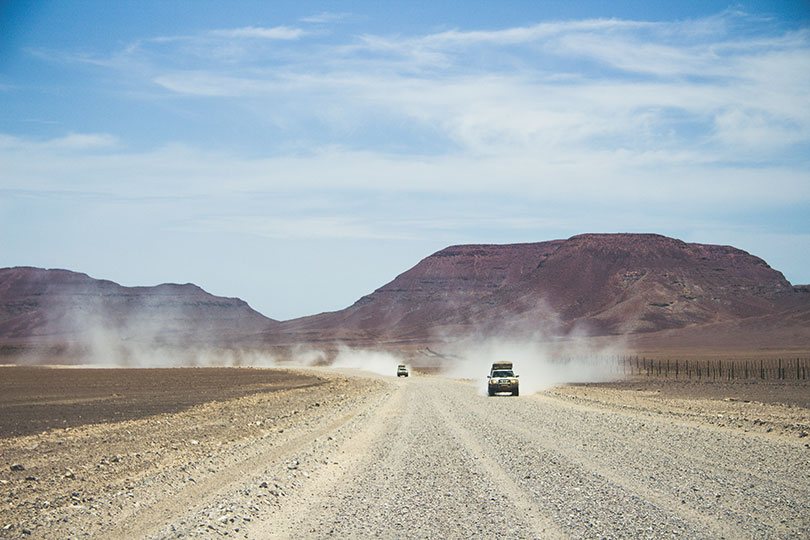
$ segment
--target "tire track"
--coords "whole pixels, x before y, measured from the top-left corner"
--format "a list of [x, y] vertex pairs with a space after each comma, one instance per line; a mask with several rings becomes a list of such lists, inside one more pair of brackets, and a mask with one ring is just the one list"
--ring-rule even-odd
[[168, 525], [178, 522], [183, 516], [192, 515], [204, 507], [222, 493], [232, 488], [245, 483], [245, 478], [258, 476], [268, 463], [281, 461], [297, 452], [317, 439], [328, 435], [337, 431], [373, 406], [365, 402], [353, 407], [350, 411], [278, 444], [271, 445], [265, 440], [261, 440], [251, 450], [254, 454], [235, 463], [183, 488], [151, 505], [139, 509], [126, 515], [119, 516], [116, 527], [102, 531], [103, 538], [118, 538], [122, 540], [135, 540], [144, 538], [157, 533]]
[[403, 395], [378, 412], [363, 430], [355, 432], [341, 449], [352, 457], [336, 476], [313, 478], [311, 490], [301, 492], [297, 502], [286, 501], [294, 513], [284, 512], [267, 521], [257, 537], [281, 539], [361, 538], [392, 539], [408, 538], [465, 539], [473, 537], [510, 539], [567, 538], [533, 507], [525, 503], [526, 494], [508, 487], [509, 480], [494, 463], [482, 462], [485, 456], [468, 436], [451, 428], [443, 411], [448, 404], [441, 396], [441, 388], [429, 379], [417, 377], [402, 383]]
[[746, 536], [744, 532], [712, 515], [703, 514], [680, 503], [677, 499], [649, 488], [621, 473], [598, 465], [581, 452], [577, 452], [570, 447], [562, 447], [545, 433], [510, 425], [507, 430], [540, 447], [549, 452], [554, 452], [571, 463], [594, 476], [601, 478], [609, 483], [619, 487], [624, 491], [633, 494], [670, 514], [674, 515], [693, 525], [695, 529], [709, 532], [712, 538], [742, 538]]
[[322, 469], [311, 477], [307, 487], [295, 493], [278, 513], [250, 528], [255, 537], [279, 540], [297, 540], [305, 536], [305, 531], [314, 532], [318, 522], [323, 520], [324, 512], [328, 507], [324, 500], [341, 485], [351, 485], [358, 470], [365, 465], [369, 453], [375, 442], [382, 436], [392, 420], [401, 417], [401, 404], [405, 395], [405, 387], [401, 385], [382, 403], [368, 408], [362, 412], [365, 424], [352, 434], [348, 440], [340, 447], [341, 454], [347, 457], [342, 459], [338, 473], [332, 469]]
[[[570, 438], [548, 437], [548, 431], [538, 431], [526, 408], [516, 415], [524, 426], [520, 430], [523, 436], [536, 439], [546, 449], [556, 449], [573, 462], [589, 468], [601, 476], [612, 481], [625, 483], [627, 489], [632, 490], [658, 506], [667, 506], [682, 517], [711, 531], [739, 537], [747, 535], [731, 522], [749, 520], [763, 508], [781, 506], [779, 519], [771, 519], [774, 510], [758, 516], [757, 520], [786, 537], [792, 532], [787, 523], [802, 523], [802, 506], [805, 513], [810, 510], [806, 497], [808, 491], [807, 454], [800, 449], [798, 453], [789, 454], [791, 443], [781, 440], [763, 441], [760, 433], [749, 437], [738, 431], [689, 423], [671, 423], [665, 418], [644, 414], [634, 417], [623, 410], [617, 414], [634, 425], [651, 427], [656, 437], [642, 437], [625, 431], [612, 434], [615, 440], [625, 434], [634, 447], [632, 468], [625, 463], [623, 454], [610, 451], [593, 452], [592, 447], [578, 446]], [[543, 403], [545, 407], [581, 408], [566, 401], [559, 403], [553, 397], [537, 395], [531, 398]], [[650, 489], [644, 482], [646, 474], [653, 474], [659, 482], [660, 489]], [[613, 410], [602, 408], [594, 412], [586, 405], [585, 412], [599, 414], [603, 420], [613, 416]], [[714, 494], [707, 503], [694, 496], [697, 492]], [[596, 418], [584, 431], [589, 431], [606, 422]], [[662, 468], [679, 473], [662, 480]], [[688, 493], [678, 492], [685, 483], [695, 486]], [[599, 431], [600, 441], [608, 442], [605, 432]], [[686, 433], [685, 444], [677, 440]], [[774, 489], [780, 493], [774, 498]], [[624, 465], [623, 471], [616, 465]], [[701, 436], [700, 440], [689, 437]], [[702, 452], [709, 447], [710, 453]]]
[[[501, 439], [513, 439], [519, 445], [531, 446], [539, 450], [541, 455], [556, 456], [557, 465], [562, 465], [560, 459], [589, 476], [617, 487], [631, 497], [648, 503], [688, 524], [693, 531], [701, 531], [711, 538], [743, 538], [751, 535], [733, 523], [739, 516], [719, 513], [715, 504], [704, 508], [685, 504], [685, 500], [652, 488], [635, 479], [639, 466], [626, 460], [631, 456], [638, 456], [636, 452], [615, 457], [626, 465], [626, 471], [597, 463], [590, 455], [594, 453], [593, 445], [578, 447], [548, 430], [547, 426], [539, 425], [524, 415], [529, 413], [521, 404], [513, 403], [504, 408], [510, 412], [518, 410], [525, 414], [510, 414], [500, 426]], [[491, 414], [471, 406], [464, 409], [467, 415], [473, 415], [466, 421], [470, 425], [485, 425], [491, 421]], [[707, 478], [716, 477], [721, 482], [716, 470], [711, 467], [706, 471], [692, 471], [692, 475], [702, 478], [701, 489], [705, 489]], [[784, 536], [791, 532], [785, 524], [771, 523], [771, 527]], [[672, 467], [680, 468], [679, 461], [692, 457], [681, 450], [680, 460], [672, 462]], [[546, 402], [545, 415], [553, 416], [554, 403]], [[629, 450], [639, 440], [633, 439], [625, 442]], [[512, 452], [515, 444], [501, 452]], [[727, 511], [737, 511], [731, 504]], [[500, 446], [496, 437], [494, 446]], [[606, 434], [599, 432], [600, 439]], [[596, 455], [602, 457], [597, 448]], [[569, 422], [575, 419], [566, 417]]]
[[552, 540], [570, 538], [556, 524], [553, 520], [547, 517], [542, 509], [534, 503], [532, 494], [525, 491], [512, 479], [511, 475], [490, 456], [472, 433], [466, 429], [455, 419], [446, 402], [439, 403], [436, 397], [436, 392], [431, 392], [430, 397], [434, 409], [438, 411], [447, 426], [474, 458], [478, 467], [494, 481], [530, 527], [530, 532], [534, 537]]
[[[551, 406], [591, 413], [623, 417], [642, 425], [646, 422], [663, 423], [669, 426], [677, 425], [687, 429], [695, 429], [705, 434], [727, 437], [734, 434], [761, 445], [770, 447], [789, 446], [801, 447], [801, 442], [793, 442], [759, 433], [745, 432], [734, 428], [720, 427], [705, 422], [706, 416], [697, 415], [685, 416], [677, 412], [672, 414], [678, 418], [677, 423], [649, 409], [637, 409], [630, 406], [620, 406], [598, 401], [579, 402], [580, 398], [574, 399], [545, 394], [530, 395], [530, 399], [539, 401]], [[692, 463], [698, 463], [717, 474], [731, 473], [740, 475], [757, 482], [776, 483], [799, 494], [806, 492], [806, 485], [796, 481], [799, 475], [797, 472], [788, 472], [782, 467], [771, 467], [771, 470], [761, 472], [753, 470], [751, 464], [742, 465], [735, 459], [709, 459], [700, 455], [691, 454], [690, 459]], [[679, 458], [679, 451], [671, 445], [659, 444], [655, 439], [646, 439], [645, 446], [660, 456], [671, 456], [674, 460]], [[798, 471], [808, 469], [797, 466]], [[727, 451], [722, 447], [719, 451]]]

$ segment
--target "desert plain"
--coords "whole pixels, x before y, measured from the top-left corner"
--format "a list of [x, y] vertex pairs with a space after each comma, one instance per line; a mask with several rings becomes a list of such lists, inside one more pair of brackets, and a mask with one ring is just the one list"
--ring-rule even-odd
[[[67, 270], [20, 267], [0, 269], [0, 363], [11, 364], [0, 368], [0, 539], [158, 539], [203, 538], [289, 539], [312, 538], [518, 539], [809, 538], [810, 522], [810, 286], [793, 285], [761, 259], [730, 246], [692, 244], [654, 234], [585, 234], [562, 240], [525, 244], [451, 246], [434, 254], [345, 309], [284, 321], [264, 317], [241, 299], [217, 297], [190, 283], [130, 288]], [[486, 396], [486, 376], [493, 361], [512, 361], [520, 377], [520, 396]], [[410, 377], [396, 378], [398, 363], [409, 364]]]
[[173, 538], [807, 538], [810, 531], [810, 387], [804, 381], [679, 381], [639, 376], [601, 384], [562, 385], [521, 397], [486, 397], [480, 378], [444, 377], [440, 370], [413, 370], [410, 377], [332, 368], [289, 369], [253, 368], [92, 369], [9, 366], [0, 368], [0, 539]]

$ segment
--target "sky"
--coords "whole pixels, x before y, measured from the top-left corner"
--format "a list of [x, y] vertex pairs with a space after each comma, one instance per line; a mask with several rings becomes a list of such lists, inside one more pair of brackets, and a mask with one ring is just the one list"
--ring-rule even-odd
[[457, 244], [540, 242], [584, 233], [653, 232], [691, 242], [732, 245], [762, 258], [794, 284], [810, 284], [810, 1], [717, 2], [713, 1], [351, 1], [29, 1], [0, 0], [0, 266], [64, 268], [130, 286], [193, 282], [214, 295], [241, 298], [268, 317], [281, 320], [345, 308], [440, 249]]

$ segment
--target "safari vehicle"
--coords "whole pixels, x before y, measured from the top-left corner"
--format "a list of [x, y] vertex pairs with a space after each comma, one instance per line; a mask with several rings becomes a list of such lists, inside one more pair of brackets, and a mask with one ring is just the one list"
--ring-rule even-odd
[[397, 369], [397, 375], [398, 377], [402, 376], [406, 377], [410, 376], [407, 368], [406, 365], [400, 364]]
[[488, 395], [493, 397], [497, 393], [503, 393], [508, 392], [515, 396], [519, 396], [519, 386], [518, 375], [514, 374], [512, 362], [496, 362], [492, 364], [490, 373], [488, 376]]

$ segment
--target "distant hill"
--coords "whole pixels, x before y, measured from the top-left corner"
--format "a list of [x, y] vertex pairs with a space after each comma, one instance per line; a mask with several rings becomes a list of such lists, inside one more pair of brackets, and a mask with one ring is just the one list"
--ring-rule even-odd
[[25, 267], [0, 269], [0, 343], [7, 347], [20, 346], [81, 343], [103, 340], [149, 344], [176, 345], [237, 342], [245, 335], [263, 331], [279, 323], [249, 308], [247, 303], [239, 299], [213, 296], [193, 284], [165, 284], [152, 287], [124, 287], [111, 281], [94, 279], [84, 274], [66, 270]]
[[0, 353], [53, 345], [90, 343], [92, 349], [132, 356], [133, 345], [183, 347], [225, 346], [234, 351], [267, 351], [281, 358], [299, 344], [334, 349], [337, 344], [359, 347], [422, 347], [473, 337], [519, 337], [545, 341], [582, 337], [610, 340], [619, 335], [632, 348], [747, 347], [751, 348], [798, 347], [810, 350], [810, 286], [793, 286], [763, 260], [735, 247], [688, 243], [655, 234], [584, 234], [564, 240], [508, 245], [459, 245], [441, 250], [343, 310], [281, 322], [266, 318], [240, 299], [216, 297], [191, 284], [166, 284], [153, 287], [127, 287], [74, 272], [23, 267], [0, 269]]
[[339, 341], [352, 343], [395, 342], [431, 342], [468, 334], [554, 337], [574, 334], [591, 336], [647, 334], [696, 326], [768, 317], [770, 327], [784, 313], [787, 321], [803, 320], [799, 314], [810, 310], [810, 296], [803, 287], [794, 288], [781, 274], [759, 258], [734, 247], [688, 243], [655, 234], [585, 234], [562, 240], [526, 244], [453, 246], [437, 252], [346, 309], [285, 322], [268, 332], [267, 339], [275, 343], [300, 341], [317, 342]]

